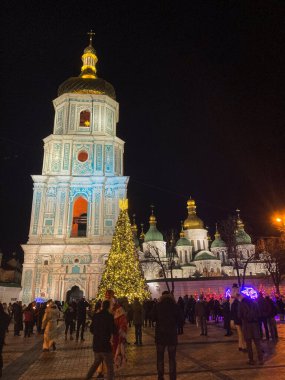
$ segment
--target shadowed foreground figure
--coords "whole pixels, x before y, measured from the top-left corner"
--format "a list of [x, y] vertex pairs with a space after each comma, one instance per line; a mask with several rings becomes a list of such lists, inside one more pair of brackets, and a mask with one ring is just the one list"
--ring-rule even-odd
[[110, 304], [110, 300], [105, 300], [102, 305], [102, 310], [94, 315], [92, 319], [92, 324], [90, 330], [93, 334], [93, 341], [94, 361], [88, 372], [88, 373], [85, 379], [91, 379], [93, 375], [101, 363], [104, 361], [106, 365], [107, 369], [107, 380], [114, 380], [114, 370], [112, 349], [110, 341], [112, 335], [116, 334], [116, 329], [113, 315], [109, 312]]
[[242, 321], [242, 329], [246, 343], [247, 348], [248, 352], [248, 357], [249, 359], [248, 364], [253, 365], [255, 364], [253, 357], [252, 341], [254, 341], [256, 348], [259, 364], [262, 365], [263, 363], [263, 355], [261, 345], [261, 340], [259, 328], [259, 322], [260, 312], [258, 306], [259, 305], [248, 297], [244, 297], [240, 295], [238, 299], [241, 299], [240, 308], [240, 317]]
[[5, 313], [3, 307], [2, 303], [0, 303], [0, 377], [2, 377], [3, 360], [2, 353], [5, 338], [5, 334], [9, 324], [10, 319], [8, 314]]
[[152, 312], [152, 320], [156, 322], [155, 333], [155, 340], [157, 352], [157, 362], [158, 380], [164, 380], [164, 353], [167, 346], [169, 360], [169, 376], [170, 380], [176, 380], [176, 349], [178, 341], [177, 338], [177, 326], [183, 322], [183, 316], [180, 308], [175, 302], [174, 298], [168, 291], [164, 291], [159, 301], [155, 306]]

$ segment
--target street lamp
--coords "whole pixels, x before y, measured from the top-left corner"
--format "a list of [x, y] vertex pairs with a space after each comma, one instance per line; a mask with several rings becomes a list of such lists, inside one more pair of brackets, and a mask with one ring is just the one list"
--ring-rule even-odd
[[273, 222], [276, 228], [280, 231], [282, 235], [285, 234], [285, 212], [281, 214], [280, 213], [277, 215], [273, 217]]

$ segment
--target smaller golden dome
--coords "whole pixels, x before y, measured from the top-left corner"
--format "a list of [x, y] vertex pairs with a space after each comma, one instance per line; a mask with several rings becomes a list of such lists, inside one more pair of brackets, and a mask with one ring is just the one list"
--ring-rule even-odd
[[151, 215], [149, 221], [149, 223], [156, 223], [156, 217], [153, 215]]
[[134, 213], [133, 216], [133, 224], [131, 226], [132, 231], [136, 233], [138, 232], [138, 227], [137, 227], [135, 219], [136, 215]]
[[196, 207], [195, 200], [190, 198], [187, 202], [188, 216], [183, 225], [184, 227], [184, 229], [202, 229], [204, 228], [204, 224], [202, 220], [196, 215]]
[[196, 209], [195, 202], [195, 200], [190, 198], [187, 202], [187, 205], [188, 207], [195, 206]]

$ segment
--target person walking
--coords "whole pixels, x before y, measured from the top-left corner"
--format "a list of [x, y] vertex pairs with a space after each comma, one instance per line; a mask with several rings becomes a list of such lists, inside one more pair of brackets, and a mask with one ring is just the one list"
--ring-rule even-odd
[[165, 350], [167, 347], [169, 360], [169, 380], [176, 380], [176, 350], [178, 341], [177, 336], [177, 325], [183, 322], [183, 316], [179, 307], [175, 302], [173, 295], [166, 291], [164, 291], [160, 299], [156, 304], [152, 312], [152, 320], [156, 322], [155, 329], [155, 339], [157, 354], [157, 364], [158, 380], [164, 380], [164, 356]]
[[278, 313], [278, 310], [276, 305], [272, 299], [268, 296], [265, 297], [265, 302], [267, 306], [268, 311], [267, 322], [271, 337], [271, 338], [273, 341], [277, 341], [278, 339], [278, 334], [276, 322], [275, 317]]
[[23, 329], [23, 317], [22, 302], [20, 301], [18, 301], [14, 303], [12, 307], [12, 313], [14, 320], [14, 336], [20, 336], [20, 331], [24, 330]]
[[266, 303], [262, 293], [260, 291], [257, 301], [260, 313], [259, 320], [259, 327], [260, 331], [261, 339], [263, 338], [263, 331], [262, 326], [264, 326], [265, 336], [266, 336], [266, 340], [269, 340], [269, 332], [268, 328], [267, 319], [269, 317], [270, 311], [270, 305], [269, 305]]
[[69, 304], [64, 313], [65, 327], [65, 340], [67, 340], [67, 335], [69, 330], [70, 336], [70, 340], [73, 340], [73, 336], [72, 336], [74, 328], [75, 323], [76, 315], [75, 311], [71, 305], [70, 306]]
[[56, 349], [55, 339], [56, 333], [57, 324], [57, 320], [59, 317], [59, 311], [56, 305], [53, 301], [49, 301], [49, 302], [46, 308], [44, 316], [42, 322], [42, 328], [44, 331], [43, 351], [46, 352], [51, 348], [52, 348], [54, 352]]
[[133, 312], [133, 321], [135, 328], [135, 343], [133, 344], [141, 346], [142, 344], [142, 326], [144, 321], [143, 312], [143, 307], [138, 298], [135, 298], [134, 301], [132, 308]]
[[199, 300], [196, 302], [195, 307], [195, 313], [199, 326], [200, 324], [201, 331], [200, 335], [203, 336], [207, 336], [207, 304], [205, 300], [203, 295], [200, 295]]
[[224, 328], [226, 331], [225, 337], [226, 336], [230, 336], [234, 333], [232, 333], [230, 324], [231, 322], [231, 316], [230, 301], [230, 297], [226, 297], [226, 298], [222, 306], [224, 321]]
[[113, 315], [109, 312], [110, 306], [110, 300], [104, 300], [102, 306], [102, 310], [97, 313], [95, 313], [92, 319], [92, 327], [93, 341], [94, 361], [87, 374], [85, 379], [91, 379], [93, 375], [103, 360], [106, 364], [107, 370], [107, 380], [114, 380], [114, 370], [112, 348], [110, 341], [112, 335], [116, 334], [116, 329]]
[[240, 303], [238, 299], [239, 294], [238, 292], [235, 296], [235, 300], [233, 302], [231, 306], [231, 318], [234, 322], [234, 324], [237, 330], [238, 336], [238, 350], [243, 352], [247, 352], [246, 348], [246, 344], [244, 338], [242, 330], [242, 321], [240, 317]]
[[1, 302], [0, 305], [0, 377], [2, 377], [3, 362], [3, 358], [2, 354], [5, 338], [6, 331], [7, 331], [10, 320], [10, 318], [8, 314], [4, 312], [3, 306]]
[[182, 315], [183, 315], [183, 320], [182, 322], [178, 324], [177, 328], [178, 332], [178, 336], [179, 335], [183, 334], [183, 328], [185, 320], [185, 316], [184, 311], [185, 305], [184, 301], [181, 296], [178, 298], [177, 305], [180, 307]]
[[77, 305], [77, 324], [76, 337], [76, 341], [78, 341], [79, 337], [80, 329], [81, 327], [81, 341], [84, 341], [84, 335], [86, 320], [86, 309], [90, 306], [88, 302], [84, 299], [86, 298], [84, 297], [82, 298], [81, 298]]
[[263, 354], [261, 346], [261, 338], [259, 328], [259, 324], [260, 312], [257, 303], [252, 300], [248, 297], [244, 297], [241, 295], [239, 295], [238, 298], [240, 301], [240, 315], [242, 322], [242, 328], [247, 348], [249, 361], [248, 362], [249, 365], [255, 365], [255, 360], [254, 362], [253, 357], [252, 340], [254, 343], [256, 348], [259, 364], [262, 365], [263, 363]]
[[25, 329], [24, 327], [24, 338], [32, 336], [31, 335], [33, 323], [33, 319], [32, 304], [29, 304], [27, 308], [25, 309], [23, 313]]

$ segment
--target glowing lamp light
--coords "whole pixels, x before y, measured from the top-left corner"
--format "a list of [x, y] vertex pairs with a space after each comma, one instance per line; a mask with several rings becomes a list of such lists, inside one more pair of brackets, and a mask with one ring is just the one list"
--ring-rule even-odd
[[231, 289], [229, 288], [227, 288], [225, 292], [225, 297], [228, 298], [226, 297], [231, 297]]
[[258, 297], [258, 293], [257, 292], [254, 288], [250, 287], [244, 287], [241, 291], [241, 293], [252, 299], [256, 299]]
[[47, 301], [43, 298], [39, 297], [37, 297], [37, 299], [36, 297], [34, 301], [37, 303], [43, 303]]
[[276, 222], [280, 223], [282, 220], [281, 218], [277, 217], [276, 220]]

